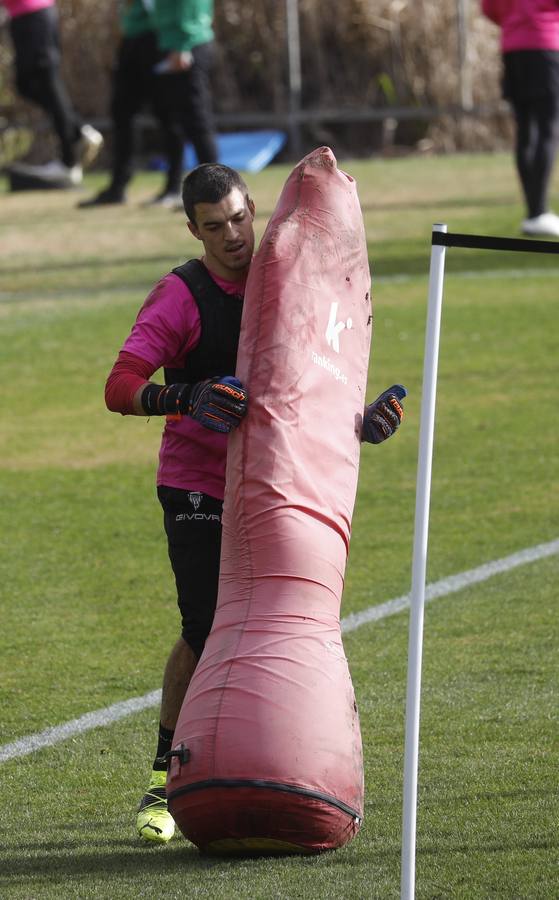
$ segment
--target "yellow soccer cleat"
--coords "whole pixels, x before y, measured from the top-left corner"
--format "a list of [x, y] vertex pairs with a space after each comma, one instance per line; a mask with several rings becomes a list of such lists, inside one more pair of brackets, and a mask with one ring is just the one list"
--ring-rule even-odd
[[147, 791], [140, 803], [136, 824], [139, 836], [144, 840], [155, 843], [166, 843], [173, 837], [175, 829], [175, 823], [168, 809], [166, 794], [166, 771], [153, 770]]

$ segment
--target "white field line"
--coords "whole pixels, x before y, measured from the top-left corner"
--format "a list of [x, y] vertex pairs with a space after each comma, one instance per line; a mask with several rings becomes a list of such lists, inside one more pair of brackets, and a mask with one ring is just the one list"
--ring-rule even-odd
[[[508, 556], [440, 580], [426, 586], [425, 597], [426, 602], [454, 593], [474, 584], [482, 582], [496, 575], [507, 572], [515, 568], [559, 553], [559, 539], [551, 542], [530, 547]], [[351, 614], [342, 620], [342, 629], [344, 633], [352, 631], [369, 622], [377, 621], [409, 607], [411, 595], [407, 594], [373, 607], [368, 608], [358, 613]]]
[[135, 697], [83, 715], [60, 725], [49, 728], [41, 732], [23, 737], [14, 742], [0, 747], [0, 762], [30, 754], [44, 747], [50, 747], [71, 737], [97, 727], [106, 726], [136, 712], [158, 705], [161, 698], [161, 690], [157, 690], [140, 697]]
[[[52, 746], [76, 735], [98, 727], [107, 726], [127, 716], [158, 705], [161, 697], [161, 690], [156, 690], [139, 697], [135, 697], [89, 713], [62, 724], [22, 738], [0, 747], [0, 762], [28, 755], [42, 748]], [[518, 567], [559, 553], [559, 539], [551, 542], [530, 547], [508, 556], [443, 579], [426, 586], [425, 597], [426, 602], [451, 594]], [[407, 594], [348, 616], [341, 620], [342, 633], [347, 633], [355, 630], [367, 623], [374, 622], [395, 614], [409, 607], [411, 597]]]

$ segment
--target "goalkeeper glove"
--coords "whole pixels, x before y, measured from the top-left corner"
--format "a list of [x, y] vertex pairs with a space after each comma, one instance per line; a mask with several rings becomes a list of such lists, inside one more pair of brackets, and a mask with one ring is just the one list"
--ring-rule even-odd
[[217, 376], [191, 385], [179, 383], [170, 385], [165, 387], [151, 383], [147, 384], [141, 396], [142, 406], [147, 415], [158, 415], [175, 416], [188, 415], [205, 427], [218, 432], [227, 433], [233, 428], [237, 427], [247, 411], [248, 395], [239, 380], [232, 376]]
[[365, 408], [362, 429], [362, 441], [378, 444], [393, 435], [400, 425], [404, 415], [404, 411], [400, 403], [407, 394], [406, 388], [397, 384], [386, 390], [372, 403]]
[[227, 433], [233, 428], [237, 428], [247, 411], [248, 401], [248, 394], [239, 380], [232, 376], [226, 376], [221, 378], [208, 379], [192, 386], [189, 401], [188, 414], [202, 425], [213, 430]]

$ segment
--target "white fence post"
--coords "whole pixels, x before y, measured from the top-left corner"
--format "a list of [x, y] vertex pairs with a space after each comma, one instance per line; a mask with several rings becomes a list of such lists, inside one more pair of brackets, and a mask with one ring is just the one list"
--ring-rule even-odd
[[[404, 783], [401, 882], [401, 900], [413, 900], [415, 893], [415, 862], [420, 705], [422, 652], [430, 493], [440, 329], [446, 247], [433, 245], [431, 251], [428, 304], [418, 458], [410, 615], [405, 735]], [[432, 227], [434, 232], [447, 232], [447, 225], [437, 224]]]

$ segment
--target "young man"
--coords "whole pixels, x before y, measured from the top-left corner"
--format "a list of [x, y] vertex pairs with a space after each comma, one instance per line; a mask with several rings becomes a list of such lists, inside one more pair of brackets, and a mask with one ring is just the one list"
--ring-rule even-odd
[[[165, 802], [166, 760], [186, 690], [212, 625], [217, 596], [221, 541], [221, 519], [225, 482], [227, 432], [241, 424], [249, 403], [246, 390], [234, 376], [245, 285], [254, 249], [254, 204], [239, 173], [220, 164], [204, 164], [194, 169], [183, 181], [183, 199], [189, 230], [204, 245], [201, 260], [192, 260], [163, 277], [148, 296], [108, 378], [105, 393], [108, 409], [125, 414], [167, 416], [160, 453], [157, 483], [182, 619], [182, 633], [170, 652], [163, 678], [159, 736], [150, 782], [137, 816], [137, 831], [144, 840], [165, 843], [172, 837], [175, 825]], [[392, 435], [404, 414], [398, 401], [406, 392], [396, 386], [365, 409], [363, 439], [377, 443]], [[155, 385], [148, 378], [164, 366], [166, 385]]]

